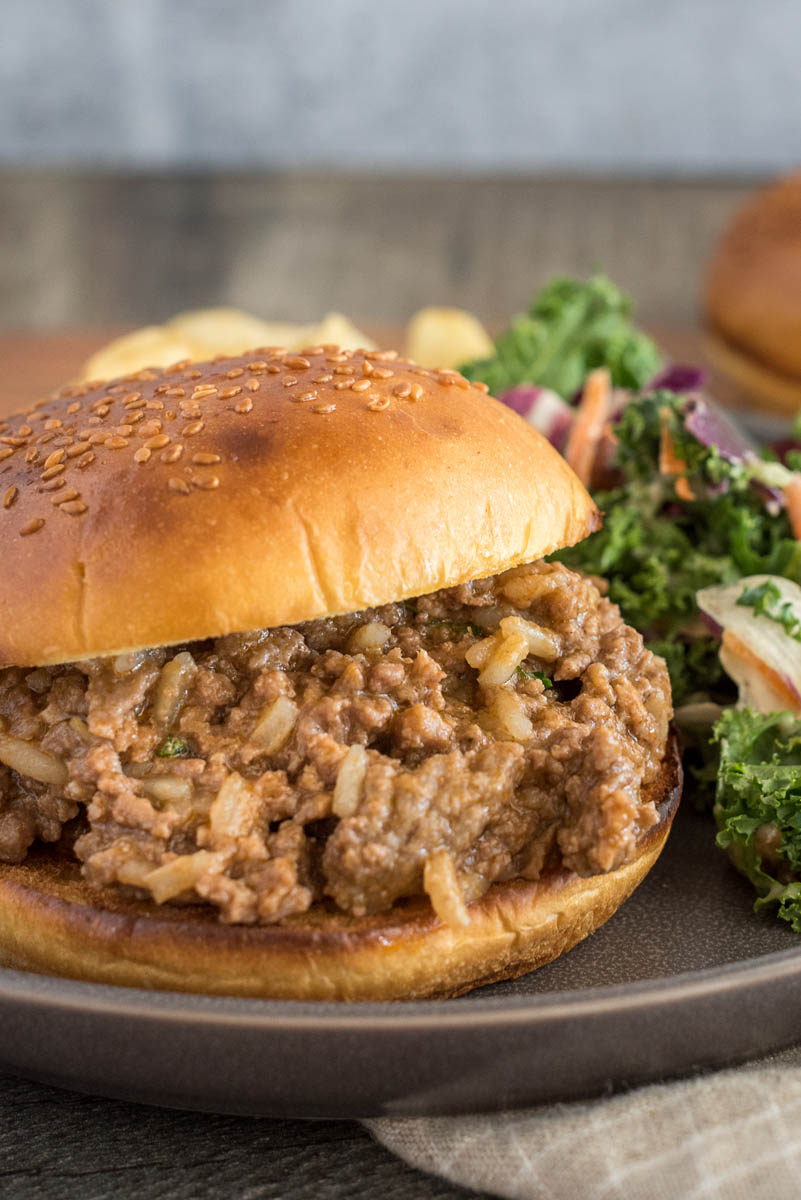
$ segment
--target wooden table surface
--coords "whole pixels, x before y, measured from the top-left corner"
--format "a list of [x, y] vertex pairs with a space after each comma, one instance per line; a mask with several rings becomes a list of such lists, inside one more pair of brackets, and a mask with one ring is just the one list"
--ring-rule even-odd
[[[532, 291], [556, 271], [586, 272], [598, 263], [636, 296], [642, 314], [679, 358], [697, 357], [699, 340], [693, 331], [701, 267], [721, 227], [751, 185], [742, 181], [409, 178], [373, 179], [351, 176], [242, 175], [217, 178], [9, 172], [0, 175], [0, 407], [7, 411], [32, 401], [70, 377], [110, 331], [160, 320], [184, 308], [229, 302], [274, 319], [311, 320], [331, 308], [399, 328], [415, 308], [431, 302], [464, 305], [495, 326], [525, 305]], [[384, 1196], [389, 1200], [463, 1196], [468, 1194], [411, 1170], [385, 1152], [356, 1124], [257, 1120], [165, 1111], [60, 1092], [39, 1084], [0, 1077], [0, 1194], [9, 1200], [184, 1197], [188, 1200], [282, 1197], [291, 1200]]]

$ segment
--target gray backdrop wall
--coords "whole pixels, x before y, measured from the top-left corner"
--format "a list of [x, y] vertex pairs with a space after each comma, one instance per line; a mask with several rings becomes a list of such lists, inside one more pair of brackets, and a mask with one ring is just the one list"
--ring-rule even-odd
[[132, 165], [339, 165], [380, 168], [765, 170], [790, 165], [801, 155], [801, 0], [0, 0], [0, 160], [6, 163], [75, 162]]

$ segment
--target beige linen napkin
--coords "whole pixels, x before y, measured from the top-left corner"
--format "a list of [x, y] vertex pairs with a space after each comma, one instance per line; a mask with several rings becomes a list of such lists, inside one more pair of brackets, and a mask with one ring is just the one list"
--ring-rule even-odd
[[782, 1200], [801, 1196], [801, 1046], [756, 1064], [680, 1082], [654, 1085], [595, 1101], [557, 1104], [514, 1112], [458, 1117], [383, 1119], [365, 1122], [378, 1141], [413, 1166], [469, 1188], [519, 1200], [695, 1200]]

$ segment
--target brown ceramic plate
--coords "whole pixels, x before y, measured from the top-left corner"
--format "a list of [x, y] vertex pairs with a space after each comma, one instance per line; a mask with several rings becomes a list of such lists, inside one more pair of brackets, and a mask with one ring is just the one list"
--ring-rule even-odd
[[642, 886], [606, 926], [563, 958], [517, 981], [492, 986], [455, 1001], [372, 1005], [300, 1005], [136, 991], [0, 970], [0, 1068], [74, 1089], [157, 1104], [219, 1111], [282, 1116], [333, 1117], [473, 1111], [577, 1096], [749, 1058], [801, 1040], [801, 939], [770, 917], [753, 915], [751, 891], [714, 846], [713, 824], [685, 801], [663, 855]]

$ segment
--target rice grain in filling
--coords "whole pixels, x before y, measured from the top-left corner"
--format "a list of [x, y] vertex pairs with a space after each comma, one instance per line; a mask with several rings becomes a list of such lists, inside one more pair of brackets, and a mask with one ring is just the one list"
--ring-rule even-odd
[[440, 915], [457, 920], [460, 900], [477, 898], [494, 882], [521, 876], [536, 878], [546, 866], [561, 865], [583, 876], [613, 870], [633, 856], [639, 837], [658, 820], [640, 789], [655, 777], [664, 754], [671, 708], [667, 671], [591, 581], [560, 565], [538, 562], [480, 581], [357, 614], [59, 667], [0, 670], [0, 860], [21, 862], [34, 840], [56, 841], [65, 823], [79, 818], [75, 852], [90, 884], [134, 889], [157, 900], [214, 904], [226, 922], [273, 924], [324, 900], [355, 916], [386, 910], [395, 900], [428, 890]]

